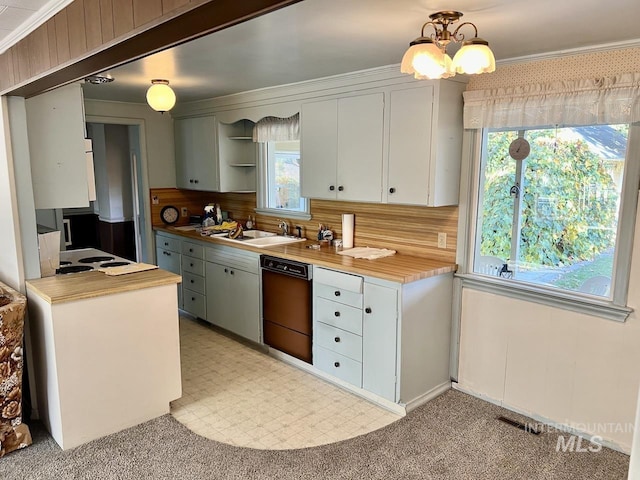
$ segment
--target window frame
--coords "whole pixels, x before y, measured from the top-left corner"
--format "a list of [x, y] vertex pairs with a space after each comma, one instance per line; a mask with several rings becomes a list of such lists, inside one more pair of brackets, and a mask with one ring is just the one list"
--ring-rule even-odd
[[[629, 123], [629, 133], [625, 161], [615, 250], [611, 300], [583, 293], [557, 289], [498, 277], [491, 277], [473, 272], [478, 236], [478, 218], [483, 186], [483, 150], [489, 130], [494, 131], [499, 129], [468, 130], [466, 150], [469, 154], [470, 164], [464, 172], [461, 185], [468, 184], [467, 211], [461, 213], [462, 234], [460, 238], [462, 253], [459, 257], [459, 262], [464, 268], [455, 276], [462, 280], [462, 286], [510, 297], [544, 304], [617, 321], [624, 322], [632, 310], [627, 305], [627, 301], [631, 268], [630, 260], [633, 248], [640, 181], [640, 136], [640, 122]], [[526, 130], [541, 128], [556, 128], [549, 126], [526, 127]], [[503, 130], [519, 130], [516, 128], [506, 128]], [[462, 220], [462, 215], [466, 215], [466, 221]], [[465, 199], [461, 198], [462, 206]]]
[[311, 220], [310, 207], [310, 199], [305, 197], [305, 211], [292, 210], [272, 208], [268, 206], [268, 201], [269, 191], [268, 186], [269, 178], [267, 165], [268, 163], [268, 142], [257, 143], [258, 147], [257, 177], [256, 200], [256, 213], [263, 215], [275, 217], [283, 217], [300, 220]]

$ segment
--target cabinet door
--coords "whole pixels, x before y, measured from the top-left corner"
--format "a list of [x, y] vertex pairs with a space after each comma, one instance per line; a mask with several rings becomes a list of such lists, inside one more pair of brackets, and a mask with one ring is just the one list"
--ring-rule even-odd
[[303, 104], [301, 110], [301, 192], [304, 197], [310, 198], [335, 199], [337, 191], [336, 180], [337, 145], [338, 133], [337, 116], [338, 100], [327, 100], [323, 101]]
[[176, 155], [176, 165], [177, 187], [187, 189], [209, 191], [217, 191], [219, 187], [218, 167], [215, 120], [214, 116], [175, 119], [174, 124]]
[[228, 299], [230, 303], [229, 313], [231, 326], [229, 330], [245, 338], [255, 342], [260, 342], [260, 292], [259, 275], [242, 271], [231, 268], [229, 272], [231, 279], [229, 283], [231, 289]]
[[[169, 271], [178, 275], [181, 275], [181, 254], [162, 248], [156, 248], [156, 262], [159, 268]], [[182, 296], [182, 284], [177, 284], [178, 304], [179, 309], [183, 307]], [[157, 237], [156, 243], [159, 243], [159, 239], [163, 237]]]
[[428, 85], [418, 88], [392, 91], [390, 95], [390, 129], [389, 146], [388, 189], [386, 193], [386, 198], [388, 203], [427, 205], [429, 196], [429, 181], [431, 157], [432, 131], [433, 86]]
[[398, 301], [398, 292], [394, 289], [365, 282], [364, 290], [363, 339], [363, 367], [362, 388], [389, 400], [395, 402], [396, 384], [396, 368]]
[[382, 198], [382, 170], [384, 97], [383, 93], [372, 94], [338, 99], [337, 184], [337, 196], [338, 200], [351, 201], [380, 202]]
[[29, 150], [35, 209], [89, 207], [89, 200], [88, 168], [85, 145], [85, 125], [82, 89], [79, 84], [72, 84], [25, 100], [27, 121]]
[[230, 308], [230, 300], [229, 296], [230, 289], [228, 283], [228, 267], [216, 263], [206, 262], [206, 320], [211, 323], [218, 326], [230, 330], [229, 314]]

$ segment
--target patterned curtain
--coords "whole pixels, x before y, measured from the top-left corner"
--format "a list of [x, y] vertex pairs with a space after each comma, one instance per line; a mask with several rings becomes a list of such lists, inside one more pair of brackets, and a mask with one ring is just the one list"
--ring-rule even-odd
[[299, 140], [300, 136], [300, 130], [299, 113], [288, 118], [268, 117], [263, 118], [256, 123], [253, 130], [253, 142], [284, 141]]

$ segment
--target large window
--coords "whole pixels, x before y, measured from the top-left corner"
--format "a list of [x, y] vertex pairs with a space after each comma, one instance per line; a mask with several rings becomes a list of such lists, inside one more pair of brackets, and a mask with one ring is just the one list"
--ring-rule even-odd
[[[590, 126], [517, 130], [488, 130], [484, 133], [473, 269], [474, 273], [507, 279], [512, 282], [532, 285], [609, 300], [613, 299], [613, 286], [616, 276], [616, 256], [618, 247], [623, 183], [629, 132], [629, 125], [596, 125]], [[525, 159], [521, 152], [531, 149]]]

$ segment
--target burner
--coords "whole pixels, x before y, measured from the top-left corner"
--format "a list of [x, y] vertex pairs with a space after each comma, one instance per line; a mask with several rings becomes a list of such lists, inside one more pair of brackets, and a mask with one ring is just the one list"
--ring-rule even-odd
[[59, 264], [60, 266], [71, 265], [72, 262], [68, 261], [60, 261]]
[[83, 263], [89, 263], [106, 262], [111, 261], [115, 259], [115, 257], [111, 256], [94, 256], [92, 257], [86, 257], [78, 260], [78, 262]]
[[113, 261], [115, 262], [110, 262], [101, 264], [100, 267], [103, 268], [116, 267], [120, 266], [129, 265], [130, 263], [131, 262], [119, 261]]
[[58, 274], [66, 274], [75, 273], [93, 270], [94, 269], [90, 266], [86, 265], [74, 265], [70, 266], [64, 266], [60, 268], [55, 272]]

